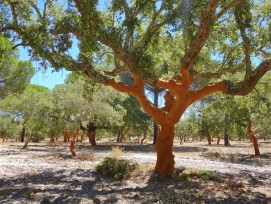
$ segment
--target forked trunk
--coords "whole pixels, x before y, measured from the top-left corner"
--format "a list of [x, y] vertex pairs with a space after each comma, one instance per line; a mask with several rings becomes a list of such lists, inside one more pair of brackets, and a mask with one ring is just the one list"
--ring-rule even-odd
[[157, 159], [155, 168], [154, 172], [161, 175], [172, 175], [174, 172], [174, 164], [175, 164], [174, 160], [174, 156], [172, 152], [174, 136], [174, 125], [170, 124], [168, 124], [160, 125], [162, 124], [158, 125], [158, 135], [155, 146], [156, 147]]
[[144, 135], [141, 141], [141, 144], [143, 144], [145, 139], [146, 139], [147, 133], [148, 132], [144, 132]]
[[255, 154], [256, 156], [260, 156], [261, 155], [260, 153], [258, 144], [257, 139], [252, 130], [252, 124], [253, 123], [249, 122], [247, 129], [249, 135], [252, 140], [254, 148]]

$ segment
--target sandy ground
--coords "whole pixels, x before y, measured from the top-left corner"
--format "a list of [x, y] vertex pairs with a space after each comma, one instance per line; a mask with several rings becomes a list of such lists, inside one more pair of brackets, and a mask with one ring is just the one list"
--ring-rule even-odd
[[[271, 203], [271, 142], [261, 143], [260, 150], [264, 156], [254, 158], [251, 144], [247, 142], [233, 142], [231, 147], [224, 147], [220, 145], [207, 146], [205, 142], [188, 142], [181, 145], [174, 144], [175, 164], [176, 169], [193, 169], [211, 171], [220, 179], [213, 181], [204, 181], [196, 178], [189, 181], [176, 180], [167, 178], [162, 179], [154, 177], [150, 169], [154, 168], [156, 157], [153, 145], [119, 144], [98, 142], [98, 146], [92, 147], [86, 142], [76, 144], [78, 156], [74, 158], [70, 157], [69, 144], [44, 142], [32, 143], [23, 151], [22, 144], [13, 142], [0, 143], [0, 203]], [[122, 149], [121, 158], [136, 162], [142, 167], [146, 166], [146, 170], [124, 181], [113, 181], [97, 173], [95, 167], [103, 157], [112, 155], [112, 146], [118, 146]]]

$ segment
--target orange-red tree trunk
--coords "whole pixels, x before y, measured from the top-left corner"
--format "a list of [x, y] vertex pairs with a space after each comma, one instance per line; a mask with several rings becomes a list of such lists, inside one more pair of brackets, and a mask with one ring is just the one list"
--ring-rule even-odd
[[89, 139], [90, 144], [91, 142], [91, 146], [96, 146], [97, 144], [96, 145], [96, 140], [94, 135], [91, 131], [87, 131], [87, 136]]
[[174, 128], [175, 127], [170, 124], [158, 124], [158, 134], [155, 146], [157, 155], [157, 159], [155, 168], [154, 172], [163, 175], [172, 175], [174, 172], [174, 164], [175, 164], [174, 160], [174, 156], [172, 150], [173, 146], [174, 134]]
[[208, 145], [211, 145], [211, 137], [210, 132], [207, 128], [207, 135]]
[[260, 153], [258, 144], [257, 139], [252, 130], [252, 124], [250, 121], [248, 124], [247, 130], [249, 135], [252, 140], [254, 148], [255, 154], [256, 156], [260, 156], [261, 155]]
[[69, 136], [70, 138], [68, 129], [66, 129], [64, 135], [64, 142], [67, 143], [65, 142], [69, 141]]
[[181, 77], [176, 75], [170, 81], [158, 79], [156, 85], [167, 90], [168, 90], [164, 96], [165, 104], [163, 108], [157, 108], [154, 104], [150, 102], [146, 96], [144, 86], [144, 81], [140, 77], [133, 73], [134, 85], [126, 86], [112, 78], [107, 81], [107, 85], [112, 87], [121, 92], [124, 92], [133, 95], [137, 99], [144, 110], [157, 122], [158, 132], [156, 143], [157, 160], [154, 172], [163, 175], [172, 175], [174, 171], [174, 156], [172, 152], [173, 147], [174, 131], [175, 124], [178, 122], [185, 111], [192, 103], [200, 99], [213, 93], [226, 90], [226, 83], [223, 81], [215, 83], [212, 83], [196, 91], [189, 90], [194, 79], [190, 74], [188, 70], [184, 68], [180, 68]]
[[71, 141], [70, 148], [70, 150], [72, 154], [72, 156], [77, 156], [77, 154], [75, 150], [75, 144], [78, 136], [79, 130], [79, 128], [77, 128], [73, 137]]

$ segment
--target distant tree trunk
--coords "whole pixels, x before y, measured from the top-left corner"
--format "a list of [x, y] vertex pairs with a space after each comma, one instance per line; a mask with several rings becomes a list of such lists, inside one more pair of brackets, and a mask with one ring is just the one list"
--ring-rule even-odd
[[24, 142], [25, 134], [25, 127], [23, 127], [20, 140], [22, 142]]
[[89, 139], [89, 143], [91, 143], [91, 146], [96, 146], [97, 145], [96, 142], [95, 136], [92, 131], [87, 130], [87, 136]]
[[83, 142], [85, 134], [85, 131], [83, 131], [81, 137], [80, 138], [80, 142]]
[[69, 132], [67, 128], [66, 129], [64, 135], [64, 142], [65, 144], [68, 140], [69, 142], [69, 136], [70, 138], [69, 133]]
[[208, 145], [211, 145], [211, 139], [212, 141], [211, 137], [210, 132], [207, 127], [207, 137]]
[[252, 140], [254, 148], [255, 154], [256, 156], [260, 156], [261, 155], [260, 153], [258, 144], [257, 139], [252, 130], [252, 124], [250, 121], [248, 124], [247, 130], [249, 135]]
[[224, 146], [230, 146], [229, 138], [228, 129], [228, 114], [225, 114], [225, 124], [224, 139]]
[[145, 140], [147, 135], [147, 131], [145, 131], [144, 134], [143, 138], [142, 138], [141, 143], [143, 146], [144, 140]]
[[28, 131], [28, 135], [27, 140], [26, 140], [24, 145], [22, 149], [26, 149], [31, 138], [31, 134], [30, 129], [25, 125], [27, 124], [22, 125], [25, 127], [23, 127], [24, 131], [24, 136], [22, 137], [25, 137], [26, 129], [27, 127]]
[[53, 136], [49, 136], [51, 144], [52, 143], [56, 142], [55, 141], [55, 137]]
[[121, 131], [122, 130], [118, 129], [117, 138], [117, 143], [120, 143], [120, 135]]
[[120, 136], [119, 141], [121, 144], [123, 142], [125, 138], [124, 137], [124, 133], [122, 132], [120, 132]]
[[87, 136], [89, 139], [90, 144], [91, 142], [91, 146], [95, 146], [97, 145], [96, 142], [95, 133], [97, 126], [96, 128], [95, 122], [91, 121], [87, 126], [86, 131], [87, 129]]
[[74, 135], [71, 141], [70, 148], [70, 150], [72, 154], [72, 156], [77, 156], [77, 154], [75, 150], [75, 145], [78, 135], [79, 131], [79, 127], [78, 129], [77, 127]]
[[222, 135], [218, 135], [217, 138], [217, 144], [219, 145], [220, 144], [221, 136]]

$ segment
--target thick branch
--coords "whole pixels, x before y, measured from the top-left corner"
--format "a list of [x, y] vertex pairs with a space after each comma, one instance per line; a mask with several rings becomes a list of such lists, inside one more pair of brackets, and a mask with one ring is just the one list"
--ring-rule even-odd
[[125, 93], [127, 93], [133, 95], [139, 102], [141, 106], [144, 110], [147, 113], [157, 121], [158, 120], [161, 118], [161, 111], [152, 104], [147, 98], [145, 94], [143, 80], [135, 76], [135, 85], [131, 86], [126, 86], [120, 82], [118, 82], [114, 79], [113, 78], [109, 79], [107, 85], [110, 86], [118, 91]]
[[225, 92], [226, 94], [233, 95], [242, 95], [242, 96], [246, 95], [253, 90], [258, 82], [264, 75], [267, 71], [271, 70], [271, 59], [266, 59], [254, 70], [252, 72], [249, 77], [245, 78], [243, 81], [236, 83], [235, 83], [231, 81], [227, 81], [227, 89]]
[[251, 52], [250, 51], [250, 40], [246, 34], [245, 26], [243, 24], [241, 17], [236, 13], [235, 12], [235, 17], [237, 25], [240, 31], [241, 36], [243, 41], [243, 46], [245, 55], [246, 71], [246, 78], [249, 77], [252, 71], [252, 66], [250, 56]]
[[201, 89], [197, 91], [194, 91], [189, 94], [190, 95], [189, 100], [190, 104], [191, 104], [196, 101], [204, 97], [214, 93], [217, 92], [222, 91], [220, 92], [225, 92], [227, 87], [225, 81], [220, 81], [222, 82], [213, 83], [209, 84]]
[[195, 78], [222, 78], [220, 77], [226, 74], [233, 74], [244, 71], [239, 67], [235, 69], [221, 69], [217, 72], [208, 72], [200, 73], [193, 70], [190, 71], [190, 74]]
[[219, 1], [220, 0], [210, 0], [210, 1], [206, 9], [204, 9], [202, 13], [203, 13], [200, 21], [200, 25], [197, 33], [190, 43], [189, 48], [181, 62], [181, 67], [185, 68], [186, 69], [191, 69], [193, 65], [195, 60], [199, 54], [210, 34], [212, 25], [214, 19], [215, 11], [218, 5]]

